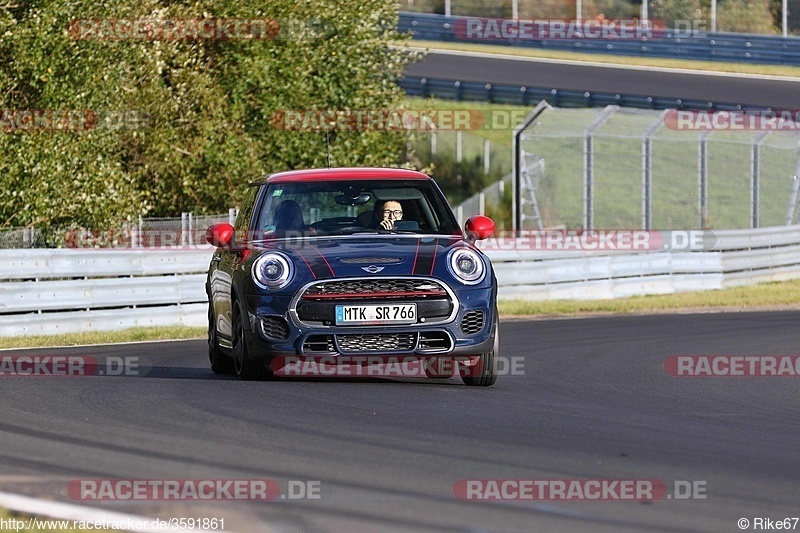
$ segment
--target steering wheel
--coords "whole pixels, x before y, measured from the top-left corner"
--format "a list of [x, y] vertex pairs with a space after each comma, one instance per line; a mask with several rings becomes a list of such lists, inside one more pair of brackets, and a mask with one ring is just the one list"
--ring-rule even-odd
[[354, 217], [336, 217], [334, 218], [323, 219], [313, 223], [310, 227], [326, 231], [336, 231], [347, 228], [356, 228], [363, 229], [363, 227], [357, 225], [357, 219]]
[[349, 225], [335, 228], [330, 230], [331, 233], [341, 233], [349, 231], [371, 231], [370, 229], [359, 225]]

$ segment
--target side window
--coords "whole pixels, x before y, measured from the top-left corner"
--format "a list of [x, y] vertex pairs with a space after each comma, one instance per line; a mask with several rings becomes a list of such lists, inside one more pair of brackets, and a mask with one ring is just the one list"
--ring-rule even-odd
[[250, 222], [255, 208], [255, 204], [260, 186], [250, 186], [246, 192], [235, 223], [235, 233], [237, 242], [245, 242], [249, 240], [248, 231], [250, 227]]

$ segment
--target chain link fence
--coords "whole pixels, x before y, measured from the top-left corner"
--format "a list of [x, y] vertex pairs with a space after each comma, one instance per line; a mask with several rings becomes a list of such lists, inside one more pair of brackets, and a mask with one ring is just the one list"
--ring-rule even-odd
[[506, 191], [512, 187], [512, 182], [513, 174], [508, 174], [504, 178], [489, 186], [455, 206], [454, 210], [459, 223], [462, 226], [471, 217], [475, 215], [486, 215], [487, 211], [496, 210], [503, 204]]
[[468, 131], [443, 130], [429, 133], [416, 133], [413, 144], [414, 150], [412, 162], [420, 168], [430, 169], [430, 174], [438, 183], [452, 205], [459, 203], [488, 185], [497, 182], [512, 171], [511, 145], [510, 138], [503, 132], [496, 132], [503, 136], [495, 135], [490, 138]]
[[39, 248], [46, 247], [46, 241], [45, 237], [40, 230], [32, 227], [15, 227], [0, 230], [0, 249], [35, 248]]
[[[461, 202], [454, 207], [454, 212], [461, 227], [471, 217], [477, 215], [485, 215], [494, 219], [496, 230], [512, 229], [513, 175], [512, 171], [501, 179]], [[543, 167], [543, 159], [533, 161], [529, 161], [525, 171], [530, 178], [531, 188], [538, 189]]]
[[605, 108], [581, 109], [546, 108], [521, 135], [521, 145], [528, 172], [520, 176], [522, 229], [560, 228], [577, 229], [741, 229], [791, 224], [798, 220], [798, 174], [800, 170], [800, 135], [796, 129], [772, 129], [777, 123], [764, 116], [740, 120], [743, 115], [642, 110], [609, 106]]

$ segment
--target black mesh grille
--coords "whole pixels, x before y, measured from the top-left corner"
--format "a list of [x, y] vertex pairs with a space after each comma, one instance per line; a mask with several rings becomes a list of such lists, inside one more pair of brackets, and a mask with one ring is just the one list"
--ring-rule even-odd
[[479, 311], [471, 311], [466, 313], [463, 318], [461, 324], [461, 328], [464, 333], [469, 335], [477, 333], [483, 329], [485, 317], [483, 311], [477, 310]]
[[285, 319], [280, 316], [271, 315], [269, 316], [263, 316], [261, 319], [262, 330], [266, 338], [276, 340], [284, 340], [288, 338], [290, 331], [289, 327]]
[[322, 282], [315, 285], [306, 290], [304, 297], [324, 296], [330, 294], [356, 294], [383, 293], [410, 293], [411, 297], [415, 292], [423, 296], [435, 292], [442, 295], [446, 294], [444, 287], [437, 281], [413, 279], [366, 279], [364, 280], [349, 280]]
[[402, 332], [400, 333], [372, 334], [347, 334], [337, 335], [336, 339], [342, 353], [349, 352], [377, 352], [400, 351], [412, 351], [416, 345], [417, 333], [410, 333]]
[[427, 332], [421, 332], [418, 349], [432, 352], [435, 351], [449, 351], [452, 346], [451, 339], [447, 333], [439, 331], [431, 331]]
[[311, 335], [303, 342], [303, 351], [305, 354], [320, 353], [336, 353], [336, 351], [332, 335]]

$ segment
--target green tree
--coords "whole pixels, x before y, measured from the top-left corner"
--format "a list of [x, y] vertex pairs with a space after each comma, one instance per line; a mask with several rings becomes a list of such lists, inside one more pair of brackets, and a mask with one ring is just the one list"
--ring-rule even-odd
[[574, 0], [519, 0], [518, 8], [519, 10], [519, 15], [521, 19], [537, 19], [541, 20], [548, 19], [570, 19], [575, 17], [575, 4]]
[[703, 12], [699, 0], [652, 0], [649, 4], [649, 14], [650, 18], [663, 21], [667, 28], [676, 28], [676, 21], [691, 21], [703, 17]]
[[[326, 165], [325, 134], [317, 131], [286, 131], [276, 128], [273, 118], [285, 110], [332, 109], [390, 109], [398, 105], [403, 93], [395, 83], [414, 54], [388, 45], [405, 39], [396, 33], [397, 5], [391, 0], [297, 2], [290, 0], [264, 2], [227, 0], [178, 3], [157, 0], [92, 2], [87, 0], [39, 0], [0, 10], [0, 105], [4, 130], [0, 136], [0, 225], [29, 225], [113, 227], [122, 219], [139, 215], [172, 216], [184, 211], [219, 212], [237, 203], [248, 181], [264, 172]], [[272, 40], [144, 40], [76, 39], [74, 19], [133, 19], [259, 18], [277, 21], [281, 32]], [[408, 136], [403, 132], [372, 131], [334, 131], [330, 137], [333, 165], [394, 165], [403, 161]], [[19, 110], [83, 110], [89, 124], [60, 128], [24, 127]]]
[[748, 33], [775, 34], [775, 22], [771, 13], [769, 0], [725, 0], [718, 5], [717, 22], [718, 31]]
[[584, 0], [583, 7], [584, 18], [593, 18], [601, 15], [607, 19], [630, 19], [639, 17], [641, 9], [641, 5], [632, 4], [627, 0]]

